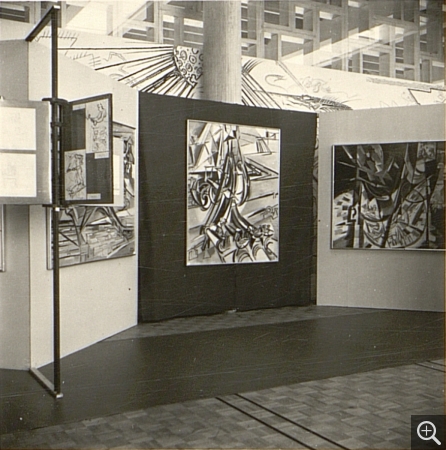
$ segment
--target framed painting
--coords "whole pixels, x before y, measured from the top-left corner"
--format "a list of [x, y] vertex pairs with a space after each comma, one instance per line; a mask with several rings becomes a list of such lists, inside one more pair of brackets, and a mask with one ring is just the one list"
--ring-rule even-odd
[[193, 120], [187, 120], [187, 242], [186, 257], [187, 265], [198, 265], [276, 262], [279, 257], [279, 195], [280, 173], [280, 129]]
[[[60, 267], [134, 255], [136, 251], [135, 237], [136, 203], [136, 195], [135, 178], [136, 174], [135, 135], [134, 129], [114, 122], [113, 127], [113, 153], [115, 173], [114, 180], [115, 203], [111, 205], [89, 205], [73, 204], [63, 208], [60, 215], [59, 234], [59, 243]], [[48, 268], [52, 267], [50, 211], [48, 211], [47, 223], [49, 248], [48, 253]]]
[[445, 201], [444, 190], [445, 168], [445, 143], [441, 141], [422, 142], [348, 145], [334, 145], [333, 152], [332, 240], [330, 245], [334, 249], [396, 249], [445, 250]]

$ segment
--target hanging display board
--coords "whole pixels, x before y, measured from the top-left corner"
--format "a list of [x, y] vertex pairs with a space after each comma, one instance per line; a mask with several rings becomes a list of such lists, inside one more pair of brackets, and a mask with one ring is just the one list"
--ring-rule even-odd
[[79, 100], [70, 103], [68, 109], [66, 130], [61, 161], [62, 185], [62, 196], [65, 204], [113, 204], [113, 163], [112, 106], [112, 94], [107, 94], [100, 96]]
[[0, 204], [51, 204], [50, 157], [49, 110], [49, 104], [45, 102], [22, 102], [0, 101]]
[[[113, 127], [114, 180], [115, 202], [111, 205], [87, 205], [73, 204], [61, 211], [59, 229], [59, 263], [60, 267], [135, 255], [135, 179], [136, 173], [135, 132], [133, 128], [114, 122]], [[51, 217], [49, 210], [47, 216], [48, 269], [52, 268], [53, 257], [52, 252]]]

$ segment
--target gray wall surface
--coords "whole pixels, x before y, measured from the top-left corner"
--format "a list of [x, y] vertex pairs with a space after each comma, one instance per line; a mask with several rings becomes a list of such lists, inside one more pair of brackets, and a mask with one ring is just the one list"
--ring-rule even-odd
[[329, 305], [434, 311], [444, 311], [445, 252], [441, 251], [411, 250], [330, 250], [331, 235], [332, 145], [338, 144], [385, 143], [399, 142], [445, 140], [445, 105], [431, 105], [358, 111], [344, 111], [322, 114], [320, 120], [318, 215], [318, 254], [317, 301], [318, 305]]

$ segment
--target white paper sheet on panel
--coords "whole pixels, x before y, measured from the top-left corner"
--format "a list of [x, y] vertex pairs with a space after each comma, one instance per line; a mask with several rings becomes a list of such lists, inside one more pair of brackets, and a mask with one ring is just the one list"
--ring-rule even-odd
[[6, 107], [8, 108], [0, 108], [0, 149], [9, 150], [36, 150], [36, 112], [34, 108]]

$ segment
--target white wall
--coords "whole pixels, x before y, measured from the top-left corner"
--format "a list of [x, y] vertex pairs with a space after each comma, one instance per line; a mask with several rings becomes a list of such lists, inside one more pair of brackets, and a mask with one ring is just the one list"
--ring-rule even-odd
[[34, 24], [26, 23], [22, 23], [6, 19], [0, 19], [0, 40], [4, 41], [9, 40], [18, 40], [16, 39], [24, 40], [34, 27]]
[[[46, 209], [40, 206], [6, 206], [5, 228], [5, 248], [6, 272], [0, 273], [0, 368], [23, 369], [42, 366], [52, 360], [52, 271], [47, 269], [47, 236]], [[61, 295], [61, 355], [65, 356], [137, 324], [137, 255], [129, 257], [62, 268], [60, 273]], [[48, 49], [38, 44], [27, 44], [22, 41], [0, 42], [0, 56], [2, 75], [0, 79], [0, 94], [5, 93], [8, 100], [39, 100], [50, 95], [50, 57]], [[138, 93], [130, 88], [62, 56], [59, 60], [59, 97], [71, 100], [112, 92], [114, 121], [137, 128], [138, 118]]]
[[[5, 228], [4, 233], [6, 272], [0, 272], [0, 367], [11, 369], [24, 369], [29, 367], [30, 356], [29, 303], [29, 261], [28, 206], [5, 205]], [[25, 42], [0, 42], [0, 94], [6, 99], [12, 99], [26, 101], [28, 96], [28, 66], [24, 63], [27, 58], [27, 46]], [[13, 56], [17, 53], [22, 54], [19, 61]]]
[[[137, 256], [135, 256], [60, 268], [61, 320], [61, 355], [65, 356], [137, 324]], [[31, 207], [30, 222], [31, 237], [30, 241], [31, 259], [30, 283], [31, 291], [31, 366], [39, 367], [52, 359], [52, 315], [52, 285], [51, 278], [52, 272], [47, 270], [47, 253], [46, 249], [47, 233], [43, 208]], [[73, 61], [60, 56], [59, 61], [59, 97], [68, 101], [113, 92], [113, 121], [137, 128], [138, 118], [138, 92]], [[31, 42], [29, 50], [29, 92], [30, 100], [39, 100], [50, 95], [50, 57], [48, 48]]]
[[4, 233], [6, 272], [0, 272], [0, 367], [10, 369], [25, 369], [29, 367], [30, 357], [30, 324], [29, 303], [30, 299], [29, 286], [29, 261], [28, 206], [5, 205], [5, 228]]
[[437, 311], [444, 311], [445, 253], [425, 251], [367, 250], [330, 250], [332, 160], [332, 144], [382, 143], [401, 142], [445, 139], [445, 105], [432, 105], [401, 108], [391, 108], [357, 111], [345, 111], [321, 114], [320, 119], [318, 213], [318, 238], [317, 305], [327, 305]]

